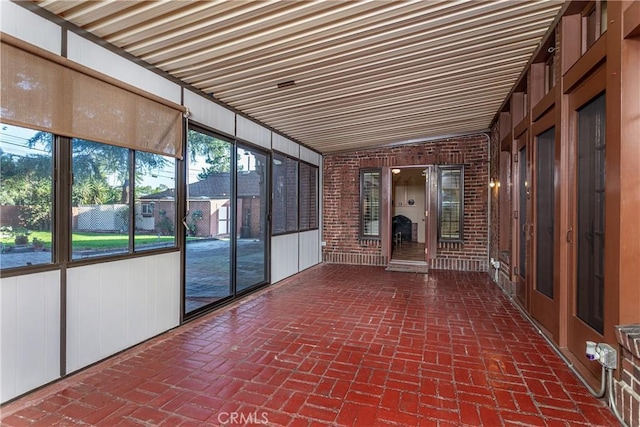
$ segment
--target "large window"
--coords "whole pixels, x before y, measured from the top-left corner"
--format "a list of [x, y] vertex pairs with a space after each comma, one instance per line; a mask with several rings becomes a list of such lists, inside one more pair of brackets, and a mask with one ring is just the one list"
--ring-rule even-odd
[[[175, 159], [160, 155], [131, 150], [126, 148], [79, 139], [72, 139], [72, 163], [73, 181], [71, 198], [72, 234], [71, 238], [72, 260], [127, 253], [133, 249], [139, 251], [175, 245]], [[132, 234], [136, 237], [132, 243]]]
[[[35, 266], [54, 262], [55, 245], [53, 232], [56, 214], [64, 223], [68, 219], [70, 226], [70, 253], [71, 261], [175, 246], [175, 180], [176, 162], [174, 158], [81, 139], [66, 140], [47, 133], [3, 124], [0, 142], [1, 157], [0, 176], [0, 248], [2, 252], [0, 267], [4, 269]], [[66, 191], [63, 184], [54, 215], [54, 199], [53, 150], [58, 149], [66, 153], [68, 147], [70, 152], [71, 192]], [[60, 177], [68, 176], [67, 171], [61, 169], [58, 173]], [[67, 255], [61, 252], [59, 259], [64, 261]]]
[[272, 201], [273, 199], [272, 212], [273, 221], [272, 230], [273, 235], [298, 231], [298, 161], [279, 153], [274, 153], [272, 159]]
[[300, 177], [299, 182], [299, 202], [300, 206], [299, 213], [299, 230], [304, 231], [318, 228], [318, 167], [300, 161], [299, 166]]
[[463, 212], [464, 190], [464, 175], [462, 166], [441, 166], [438, 170], [439, 202], [438, 233], [438, 237], [440, 241], [463, 241]]
[[135, 155], [134, 206], [135, 214], [134, 218], [135, 230], [134, 250], [138, 251], [154, 249], [162, 247], [175, 246], [176, 209], [175, 186], [175, 178], [176, 162], [174, 158], [137, 151]]
[[129, 252], [130, 217], [129, 202], [131, 188], [129, 180], [129, 149], [78, 139], [72, 139], [72, 171], [73, 175], [72, 198], [72, 259], [76, 259]]
[[381, 173], [380, 169], [362, 169], [360, 175], [360, 236], [364, 238], [380, 238], [381, 198]]
[[52, 263], [52, 218], [53, 182], [52, 178], [53, 164], [52, 150], [53, 146], [53, 134], [2, 124], [0, 130], [0, 251], [0, 265], [1, 269], [24, 267]]

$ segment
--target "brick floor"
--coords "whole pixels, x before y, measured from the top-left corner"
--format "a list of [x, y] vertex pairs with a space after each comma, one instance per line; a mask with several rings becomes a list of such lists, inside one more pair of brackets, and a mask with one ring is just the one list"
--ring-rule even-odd
[[530, 426], [616, 426], [617, 422], [607, 407], [590, 394], [484, 273], [433, 271], [428, 275], [389, 272], [377, 267], [321, 265], [222, 309], [2, 407], [2, 426], [36, 425], [161, 426], [246, 425], [321, 426]]

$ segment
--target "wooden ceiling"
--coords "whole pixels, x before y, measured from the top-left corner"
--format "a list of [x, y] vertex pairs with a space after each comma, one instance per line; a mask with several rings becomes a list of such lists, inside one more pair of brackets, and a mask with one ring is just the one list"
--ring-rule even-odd
[[[96, 1], [34, 0], [39, 6], [147, 62], [300, 142], [323, 153], [352, 150], [473, 132], [486, 129], [562, 6], [563, 1], [467, 1], [445, 0], [393, 1], [380, 0], [260, 1]], [[293, 85], [279, 88], [277, 84], [292, 81]]]

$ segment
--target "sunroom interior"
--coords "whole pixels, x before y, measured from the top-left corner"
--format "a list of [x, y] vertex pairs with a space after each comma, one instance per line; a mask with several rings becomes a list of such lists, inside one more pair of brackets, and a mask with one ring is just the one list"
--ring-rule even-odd
[[320, 264], [357, 264], [419, 274], [439, 269], [484, 272], [504, 291], [568, 361], [585, 383], [596, 386], [602, 381], [599, 366], [584, 359], [585, 342], [603, 343], [618, 351], [616, 385], [627, 424], [638, 425], [639, 343], [634, 334], [640, 333], [640, 226], [636, 213], [640, 207], [640, 82], [640, 4], [636, 2], [579, 1], [401, 2], [319, 1], [301, 2], [133, 2], [37, 0], [1, 2], [2, 88], [1, 100], [0, 287], [2, 310], [2, 404]]

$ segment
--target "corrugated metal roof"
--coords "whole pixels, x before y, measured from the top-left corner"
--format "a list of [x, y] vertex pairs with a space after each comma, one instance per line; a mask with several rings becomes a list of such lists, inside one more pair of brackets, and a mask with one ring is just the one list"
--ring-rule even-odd
[[[99, 1], [35, 0], [40, 6], [205, 92], [258, 120], [323, 153], [377, 146], [486, 129], [562, 5], [563, 1], [436, 1], [363, 1], [341, 0], [300, 1]], [[295, 85], [279, 89], [278, 83], [294, 81]]]

